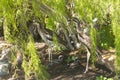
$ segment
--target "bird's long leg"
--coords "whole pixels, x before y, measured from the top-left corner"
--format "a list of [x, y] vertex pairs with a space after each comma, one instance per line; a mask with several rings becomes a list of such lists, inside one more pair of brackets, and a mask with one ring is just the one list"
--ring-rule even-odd
[[52, 52], [51, 54], [52, 51], [50, 47], [49, 46], [48, 50], [49, 62], [52, 62]]
[[85, 46], [85, 47], [87, 51], [87, 61], [86, 68], [84, 72], [85, 74], [88, 70], [89, 61], [90, 57], [90, 53], [89, 49]]

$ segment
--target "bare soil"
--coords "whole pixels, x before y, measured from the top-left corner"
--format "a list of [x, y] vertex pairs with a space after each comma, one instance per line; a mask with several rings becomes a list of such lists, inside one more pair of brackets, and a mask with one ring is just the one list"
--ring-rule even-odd
[[[74, 66], [75, 67], [71, 66], [67, 66], [63, 65], [61, 67], [57, 66], [56, 67], [58, 68], [52, 67], [54, 68], [50, 70], [53, 70], [50, 72], [51, 76], [51, 79], [49, 80], [96, 80], [97, 77], [103, 76], [109, 78], [114, 78], [115, 74], [108, 69], [103, 65], [101, 65], [97, 63], [96, 62], [94, 68], [93, 66], [90, 62], [89, 67], [89, 69], [87, 73], [84, 73], [86, 64], [86, 58], [84, 57], [84, 59], [80, 59], [81, 63]], [[84, 56], [86, 55], [82, 55]]]
[[[102, 75], [103, 76], [109, 78], [114, 78], [115, 74], [108, 69], [103, 65], [98, 64], [100, 63], [95, 63], [95, 66], [92, 65], [90, 60], [89, 69], [87, 73], [84, 73], [86, 64], [86, 55], [85, 53], [81, 53], [79, 60], [80, 60], [80, 63], [75, 65], [71, 65], [75, 62], [70, 62], [68, 66], [68, 63], [64, 62], [60, 63], [55, 64], [57, 63], [53, 63], [50, 67], [50, 68], [47, 69], [51, 76], [52, 77], [48, 80], [96, 80], [96, 78]], [[16, 72], [19, 76], [18, 78], [14, 79], [8, 79], [10, 80], [24, 80], [24, 73], [23, 69], [20, 69], [16, 70], [11, 70], [11, 73], [7, 76], [0, 78], [0, 80], [9, 80], [7, 79], [13, 76], [14, 72]], [[58, 58], [59, 55], [55, 55], [54, 60]], [[47, 63], [43, 65], [45, 65], [45, 66], [50, 64], [50, 62]], [[63, 50], [63, 54], [65, 53], [66, 55], [66, 51], [64, 52]], [[44, 49], [43, 52], [45, 52]], [[44, 59], [44, 56], [43, 57]]]

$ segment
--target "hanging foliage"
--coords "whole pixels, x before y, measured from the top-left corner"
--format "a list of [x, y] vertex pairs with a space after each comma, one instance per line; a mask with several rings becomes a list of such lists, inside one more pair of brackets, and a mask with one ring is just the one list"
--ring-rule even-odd
[[[119, 49], [120, 51], [120, 34], [119, 36], [120, 30], [119, 26], [120, 24], [119, 19], [120, 11], [119, 7], [120, 1], [118, 0], [108, 0], [104, 1], [100, 0], [93, 0], [95, 1], [86, 0], [41, 0], [0, 0], [0, 18], [3, 18], [2, 23], [4, 32], [4, 36], [5, 40], [15, 44], [19, 46], [24, 50], [24, 54], [23, 66], [26, 73], [26, 78], [28, 77], [32, 70], [33, 71], [34, 71], [36, 75], [38, 80], [47, 80], [48, 73], [47, 75], [47, 73], [41, 64], [41, 62], [39, 58], [38, 57], [37, 52], [34, 46], [34, 41], [33, 36], [29, 30], [29, 25], [37, 24], [31, 27], [36, 29], [43, 40], [44, 42], [49, 41], [48, 44], [51, 43], [50, 46], [55, 43], [54, 47], [55, 46], [59, 47], [59, 43], [60, 44], [64, 45], [67, 49], [72, 50], [74, 50], [80, 48], [80, 43], [81, 43], [86, 47], [90, 49], [93, 63], [96, 59], [96, 53], [98, 48], [110, 49], [111, 47], [116, 49], [116, 56], [117, 54], [115, 66], [120, 66], [119, 61], [120, 63], [120, 59], [117, 57], [120, 56]], [[0, 24], [0, 31], [1, 29], [1, 22]], [[88, 41], [89, 39], [90, 37], [90, 41]], [[87, 38], [83, 38], [86, 37], [87, 35]], [[48, 40], [44, 40], [47, 39], [48, 37]]]
[[120, 16], [120, 10], [119, 12], [120, 8], [119, 6], [120, 2], [119, 0], [114, 1], [116, 2], [113, 1], [113, 4], [111, 8], [112, 20], [112, 26], [113, 32], [115, 36], [115, 44], [114, 42], [115, 46], [116, 54], [115, 64], [117, 76], [119, 72], [117, 71], [120, 71], [120, 67], [119, 69], [120, 66], [120, 62], [119, 64], [120, 60], [120, 57], [119, 59], [120, 53], [120, 26], [119, 28], [120, 23], [120, 19], [119, 14]]
[[[3, 26], [4, 30], [4, 34], [5, 40], [15, 44], [22, 48], [24, 51], [23, 56], [24, 54], [23, 67], [26, 75], [26, 79], [28, 78], [31, 72], [34, 72], [37, 76], [36, 75], [37, 79], [36, 77], [37, 80], [43, 79], [41, 80], [47, 80], [47, 72], [46, 72], [41, 64], [40, 59], [38, 57], [37, 52], [34, 46], [34, 41], [32, 36], [31, 38], [31, 35], [27, 25], [27, 23], [31, 18], [33, 15], [31, 14], [35, 12], [32, 12], [29, 6], [32, 6], [28, 3], [30, 2], [26, 0], [1, 0], [0, 3], [1, 7], [2, 5], [1, 9], [3, 13], [1, 14], [4, 19]], [[36, 13], [38, 11], [35, 11], [36, 16], [40, 16]], [[30, 57], [26, 57], [26, 55], [28, 56]]]

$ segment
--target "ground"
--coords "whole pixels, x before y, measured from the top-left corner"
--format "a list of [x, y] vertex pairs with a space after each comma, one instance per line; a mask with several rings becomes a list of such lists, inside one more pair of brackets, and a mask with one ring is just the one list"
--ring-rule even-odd
[[[79, 59], [79, 63], [75, 64], [74, 61], [68, 62], [70, 63], [64, 62], [66, 61], [60, 62], [61, 61], [55, 62], [55, 61], [59, 59], [57, 58], [61, 55], [68, 54], [72, 52], [68, 51], [62, 51], [62, 54], [58, 54], [54, 56], [52, 57], [54, 57], [53, 60], [52, 64], [51, 66], [51, 62], [48, 62], [43, 60], [44, 63], [43, 64], [48, 67], [47, 70], [50, 73], [51, 77], [49, 80], [97, 80], [97, 77], [103, 76], [109, 78], [114, 78], [115, 74], [112, 72], [107, 68], [103, 65], [100, 64], [96, 62], [95, 65], [95, 67], [93, 67], [93, 65], [90, 60], [89, 69], [87, 73], [84, 73], [86, 64], [86, 53], [82, 53], [78, 56], [80, 56]], [[20, 75], [18, 78], [14, 79], [9, 79], [10, 80], [24, 80], [24, 73], [22, 68], [20, 69], [12, 70], [9, 75], [0, 79], [1, 80], [8, 80], [8, 78], [9, 76], [9, 78], [13, 76], [12, 74], [15, 74], [12, 72], [16, 72], [19, 76]], [[42, 43], [43, 44], [39, 43], [35, 43], [39, 45], [39, 48], [41, 48], [40, 51], [45, 52], [47, 51], [44, 51], [48, 48]], [[44, 58], [47, 56], [42, 56], [43, 59], [48, 60]], [[69, 57], [67, 55], [67, 58], [65, 60]], [[39, 55], [39, 52], [38, 53]], [[46, 62], [48, 63], [45, 63]]]
[[58, 69], [58, 67], [56, 71], [54, 66], [53, 69], [54, 71], [51, 73], [52, 77], [50, 80], [97, 80], [97, 77], [103, 76], [109, 78], [113, 78], [115, 76], [114, 73], [113, 73], [104, 66], [96, 63], [95, 66], [96, 66], [94, 69], [92, 64], [89, 64], [89, 69], [87, 73], [84, 73], [86, 61], [86, 58], [83, 59], [85, 60], [81, 59], [81, 61], [82, 63], [75, 66], [76, 67], [68, 66], [66, 67], [64, 66]]

